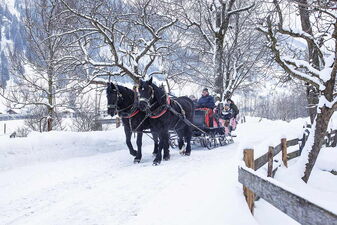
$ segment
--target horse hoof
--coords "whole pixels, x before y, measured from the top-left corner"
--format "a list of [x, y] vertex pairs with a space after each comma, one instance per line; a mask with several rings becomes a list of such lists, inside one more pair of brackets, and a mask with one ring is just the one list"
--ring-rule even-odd
[[170, 156], [165, 156], [162, 158], [166, 161], [169, 161], [170, 160]]
[[185, 152], [184, 155], [186, 156], [190, 156], [191, 153], [189, 152]]
[[181, 150], [179, 151], [180, 155], [184, 155], [186, 151], [185, 150]]
[[135, 164], [140, 163], [141, 159], [134, 159], [134, 162]]
[[157, 166], [162, 162], [158, 161], [154, 161], [152, 165], [155, 166]]

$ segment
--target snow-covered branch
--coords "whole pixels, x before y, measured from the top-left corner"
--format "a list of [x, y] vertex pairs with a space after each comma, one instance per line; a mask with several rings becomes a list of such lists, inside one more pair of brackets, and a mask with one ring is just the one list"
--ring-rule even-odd
[[[91, 5], [92, 9], [88, 9], [82, 8], [77, 10], [72, 8], [63, 0], [61, 0], [67, 10], [79, 18], [83, 23], [83, 28], [75, 29], [73, 28], [67, 33], [79, 35], [78, 42], [80, 43], [79, 47], [83, 54], [84, 64], [89, 64], [98, 71], [105, 67], [111, 67], [111, 69], [119, 72], [119, 75], [127, 75], [136, 82], [145, 76], [147, 72], [154, 63], [157, 57], [162, 55], [161, 49], [165, 47], [162, 33], [179, 21], [176, 18], [154, 13], [152, 10], [155, 3], [150, 0], [134, 5], [134, 9], [126, 5], [124, 9], [116, 8], [108, 2], [104, 3]], [[108, 54], [105, 49], [98, 53], [93, 54], [92, 51], [88, 52], [84, 47], [92, 48], [92, 45], [96, 45], [99, 41], [102, 47], [106, 46], [111, 51]], [[100, 57], [102, 53], [105, 57]], [[86, 12], [90, 10], [90, 13]]]
[[288, 56], [283, 56], [285, 57], [281, 57], [281, 61], [282, 60], [286, 63], [290, 65], [292, 65], [296, 68], [302, 68], [307, 70], [313, 77], [317, 77], [320, 81], [321, 80], [320, 82], [322, 82], [321, 78], [320, 77], [320, 71], [316, 69], [312, 66], [306, 61], [292, 58]]
[[229, 11], [228, 14], [229, 15], [235, 14], [238, 13], [249, 10], [250, 9], [254, 7], [255, 5], [255, 3], [252, 4], [252, 5], [237, 9]]
[[278, 46], [278, 42], [274, 32], [270, 18], [269, 16], [267, 19], [267, 24], [268, 28], [266, 29], [256, 28], [260, 31], [265, 34], [268, 39], [270, 43], [269, 47], [273, 53], [275, 58], [275, 61], [287, 72], [293, 76], [299, 79], [309, 83], [318, 88], [322, 90], [326, 89], [325, 88], [323, 81], [317, 76], [319, 74], [318, 71], [312, 68], [309, 70], [314, 76], [305, 73], [297, 69], [301, 69], [301, 65], [306, 67], [310, 65], [309, 64], [302, 61], [297, 60], [293, 60], [288, 57], [282, 57], [280, 51], [277, 46]]
[[313, 36], [308, 33], [303, 31], [304, 30], [287, 28], [284, 25], [282, 12], [280, 6], [278, 2], [278, 0], [273, 0], [273, 2], [275, 6], [277, 14], [278, 14], [279, 22], [277, 25], [278, 27], [278, 32], [285, 35], [288, 35], [294, 38], [301, 38], [303, 39], [312, 45], [315, 50], [320, 58], [320, 59], [324, 65], [324, 59], [323, 54], [320, 48], [320, 47]]

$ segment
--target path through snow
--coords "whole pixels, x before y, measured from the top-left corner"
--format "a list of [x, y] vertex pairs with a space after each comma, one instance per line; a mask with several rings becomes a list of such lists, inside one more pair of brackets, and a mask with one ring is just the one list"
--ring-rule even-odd
[[133, 159], [126, 150], [122, 128], [106, 132], [79, 133], [55, 132], [44, 134], [33, 134], [26, 139], [6, 139], [1, 136], [0, 157], [0, 224], [9, 225], [141, 225], [173, 225], [226, 224], [230, 225], [243, 224], [253, 225], [257, 223], [248, 210], [242, 192], [242, 187], [237, 181], [237, 163], [242, 154], [241, 149], [249, 143], [261, 143], [267, 137], [258, 133], [254, 124], [247, 123], [238, 127], [236, 143], [212, 150], [206, 150], [201, 148], [193, 149], [191, 157], [184, 157], [179, 155], [177, 150], [171, 150], [171, 160], [156, 167], [152, 166], [152, 142], [148, 137], [144, 141], [143, 161], [139, 164], [133, 164]]
[[237, 212], [241, 210], [244, 200], [240, 192], [240, 188], [236, 186], [236, 159], [237, 143], [210, 151], [202, 149], [195, 150], [190, 157], [182, 157], [173, 149], [171, 160], [163, 163], [157, 167], [153, 167], [151, 154], [152, 144], [148, 139], [144, 148], [144, 158], [141, 164], [133, 165], [132, 158], [128, 155], [121, 138], [120, 149], [110, 152], [81, 157], [75, 157], [56, 161], [37, 163], [31, 165], [5, 170], [0, 173], [0, 224], [26, 225], [69, 224], [75, 225], [96, 224], [170, 224], [204, 224], [208, 221], [212, 224], [217, 224], [221, 221], [236, 221], [230, 224], [254, 224], [254, 220], [247, 212], [237, 220]]

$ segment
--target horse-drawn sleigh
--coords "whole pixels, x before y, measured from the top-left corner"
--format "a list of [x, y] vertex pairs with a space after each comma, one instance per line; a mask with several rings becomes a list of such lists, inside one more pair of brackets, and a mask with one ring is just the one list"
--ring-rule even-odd
[[[126, 142], [131, 155], [135, 156], [134, 162], [137, 163], [141, 161], [142, 155], [141, 147], [142, 147], [142, 134], [148, 130], [152, 133], [154, 144], [154, 152], [155, 158], [152, 164], [159, 165], [162, 159], [169, 160], [170, 158], [169, 145], [173, 147], [178, 146], [181, 154], [189, 156], [191, 152], [191, 143], [200, 143], [202, 146], [210, 149], [219, 145], [225, 145], [233, 142], [228, 129], [224, 126], [222, 121], [205, 109], [195, 109], [192, 100], [187, 97], [176, 97], [168, 96], [164, 90], [152, 83], [152, 78], [148, 81], [141, 81], [137, 92], [122, 86], [109, 83], [107, 88], [108, 112], [111, 116], [118, 114], [122, 119], [126, 136]], [[132, 132], [137, 132], [137, 151], [134, 150], [131, 141], [131, 136]], [[165, 151], [162, 157], [162, 150]]]
[[[220, 112], [217, 110], [213, 110], [209, 108], [196, 108], [193, 121], [194, 128], [193, 126], [192, 140], [191, 140], [194, 145], [199, 145], [206, 148], [211, 149], [221, 146], [224, 146], [233, 143], [234, 141], [232, 137], [231, 131], [235, 129], [236, 125], [235, 118], [231, 118], [229, 121], [225, 121], [225, 120], [221, 118]], [[174, 148], [177, 146], [175, 131], [170, 131], [170, 146]]]

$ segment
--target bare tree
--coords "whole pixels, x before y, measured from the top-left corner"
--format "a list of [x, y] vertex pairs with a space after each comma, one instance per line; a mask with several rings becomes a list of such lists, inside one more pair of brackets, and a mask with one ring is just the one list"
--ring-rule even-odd
[[[253, 103], [253, 107], [246, 112], [253, 116], [266, 118], [273, 120], [280, 120], [289, 121], [301, 117], [306, 117], [308, 116], [306, 108], [307, 106], [307, 102], [302, 100], [306, 100], [306, 95], [302, 85], [297, 87], [296, 88], [297, 84], [293, 84], [288, 82], [282, 86], [284, 87], [279, 87], [274, 91], [272, 90], [268, 91], [268, 95], [265, 95], [256, 97], [251, 94], [252, 98], [254, 99]], [[244, 102], [239, 102], [239, 105], [242, 105], [243, 109], [245, 107]]]
[[81, 98], [79, 104], [80, 106], [76, 108], [76, 113], [72, 121], [73, 128], [77, 131], [81, 132], [86, 131], [90, 131], [95, 130], [95, 129], [97, 125], [97, 117], [98, 115], [96, 114], [94, 105], [90, 102], [89, 98], [85, 99]]
[[242, 81], [244, 72], [240, 73], [243, 61], [242, 55], [247, 53], [248, 46], [244, 46], [243, 32], [249, 35], [252, 34], [243, 28], [247, 24], [249, 15], [242, 15], [243, 12], [246, 12], [254, 6], [254, 2], [250, 4], [246, 1], [232, 0], [225, 1], [219, 0], [209, 1], [203, 0], [199, 0], [192, 4], [180, 3], [182, 21], [191, 31], [186, 33], [190, 39], [188, 47], [191, 51], [196, 53], [195, 58], [203, 62], [203, 66], [196, 69], [194, 63], [190, 63], [190, 69], [195, 71], [199, 78], [205, 78], [201, 80], [206, 81], [206, 86], [215, 87], [215, 93], [222, 95], [231, 88], [232, 92]]
[[26, 56], [19, 52], [12, 52], [11, 59], [11, 64], [12, 82], [7, 86], [6, 91], [2, 96], [11, 102], [12, 107], [17, 108], [23, 108], [28, 106], [41, 107], [47, 110], [43, 110], [47, 123], [47, 131], [53, 130], [53, 122], [56, 117], [57, 108], [61, 107], [65, 107], [68, 101], [67, 97], [68, 93], [73, 92], [78, 88], [80, 84], [79, 80], [74, 74], [77, 68], [71, 59], [67, 55], [71, 48], [68, 37], [64, 36], [55, 36], [54, 34], [62, 31], [62, 24], [69, 22], [69, 18], [65, 18], [61, 16], [61, 3], [57, 0], [40, 0], [32, 2], [25, 1], [25, 10], [23, 22], [25, 23], [25, 37], [28, 44]]
[[[310, 4], [304, 6], [306, 10], [310, 10], [315, 17], [315, 26], [320, 28], [316, 33], [310, 34], [303, 30], [295, 29], [285, 26], [283, 18], [283, 14], [278, 0], [273, 0], [278, 21], [275, 26], [272, 21], [272, 17], [268, 16], [264, 27], [260, 27], [259, 30], [264, 33], [268, 41], [268, 46], [271, 50], [275, 60], [281, 68], [285, 70], [290, 76], [310, 84], [319, 91], [319, 101], [317, 105], [317, 114], [313, 123], [311, 132], [306, 145], [302, 153], [300, 161], [302, 164], [304, 175], [302, 178], [306, 183], [310, 176], [311, 172], [324, 141], [324, 137], [331, 117], [334, 112], [337, 108], [337, 94], [335, 90], [337, 67], [337, 18], [333, 12], [334, 4], [337, 3], [328, 2], [314, 1]], [[307, 44], [307, 48], [311, 51], [315, 51], [319, 59], [319, 66], [311, 60], [313, 58], [304, 58], [303, 55], [286, 55], [284, 49], [284, 42], [281, 41], [285, 36], [291, 39], [301, 39]], [[302, 2], [298, 4], [303, 4], [303, 0]], [[308, 46], [309, 42], [311, 47]]]
[[69, 27], [68, 31], [62, 34], [70, 34], [75, 35], [78, 39], [78, 43], [82, 52], [81, 62], [86, 66], [88, 74], [90, 74], [92, 80], [100, 76], [122, 76], [126, 75], [136, 83], [142, 78], [148, 75], [158, 74], [162, 73], [158, 65], [161, 57], [169, 46], [167, 32], [177, 21], [168, 8], [170, 4], [163, 1], [155, 0], [130, 1], [126, 2], [120, 1], [81, 1], [76, 9], [70, 6], [66, 1], [61, 0], [67, 9], [64, 13], [76, 15], [79, 20], [78, 27]]

